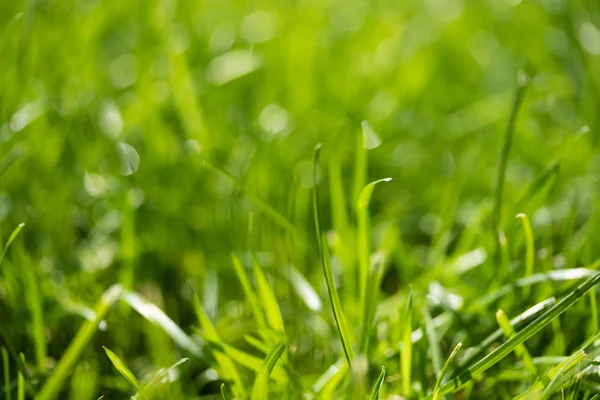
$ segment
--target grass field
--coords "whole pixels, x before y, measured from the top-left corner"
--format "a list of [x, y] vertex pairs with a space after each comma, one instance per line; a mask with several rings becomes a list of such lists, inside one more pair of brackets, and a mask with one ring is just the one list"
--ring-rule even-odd
[[600, 5], [597, 0], [328, 0], [264, 1], [220, 0], [0, 0], [0, 399], [234, 399], [600, 399], [600, 327], [597, 301], [600, 261]]

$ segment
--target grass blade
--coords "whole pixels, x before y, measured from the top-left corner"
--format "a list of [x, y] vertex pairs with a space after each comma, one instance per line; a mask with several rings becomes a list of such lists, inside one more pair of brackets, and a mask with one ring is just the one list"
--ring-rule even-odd
[[269, 326], [274, 330], [281, 333], [285, 332], [283, 321], [277, 300], [273, 291], [268, 281], [265, 273], [256, 255], [253, 252], [253, 266], [257, 287], [257, 291]]
[[143, 317], [150, 322], [160, 327], [166, 333], [182, 348], [197, 358], [202, 358], [202, 348], [195, 342], [170, 318], [157, 306], [147, 300], [142, 296], [135, 292], [124, 291], [121, 298]]
[[103, 348], [107, 355], [113, 365], [122, 376], [145, 398], [146, 397], [139, 383], [134, 375], [120, 358], [113, 352], [109, 349], [103, 345]]
[[382, 388], [385, 377], [386, 371], [386, 367], [382, 366], [381, 372], [376, 382], [375, 383], [369, 398], [369, 400], [378, 400], [380, 395], [381, 388]]
[[319, 250], [320, 250], [322, 267], [326, 282], [331, 306], [341, 342], [349, 367], [351, 368], [354, 356], [348, 330], [346, 324], [333, 276], [333, 271], [327, 242], [325, 234], [320, 231], [321, 222], [319, 211], [319, 200], [317, 178], [318, 164], [318, 160], [321, 147], [320, 144], [315, 147], [315, 153], [313, 169], [313, 210], [316, 233], [320, 241]]
[[[534, 261], [535, 249], [533, 232], [530, 221], [526, 214], [522, 213], [517, 215], [517, 218], [521, 220], [525, 236], [526, 245], [526, 249], [525, 272], [524, 277], [528, 277], [533, 274], [534, 266]], [[525, 297], [529, 296], [530, 287], [525, 287]]]
[[413, 295], [411, 287], [407, 302], [403, 320], [403, 344], [401, 352], [401, 363], [402, 385], [405, 397], [410, 398], [411, 396], [411, 383], [412, 355], [413, 345], [411, 336], [412, 332], [413, 306]]
[[20, 223], [14, 230], [9, 237], [4, 247], [2, 254], [0, 258], [0, 266], [1, 266], [4, 260], [6, 254], [10, 246], [25, 226], [25, 224], [24, 223]]
[[498, 166], [495, 190], [494, 205], [492, 217], [492, 225], [494, 237], [496, 238], [501, 227], [500, 222], [502, 215], [502, 209], [503, 193], [507, 164], [509, 155], [513, 140], [515, 127], [519, 110], [529, 81], [529, 77], [525, 73], [520, 71], [517, 81], [517, 86], [507, 126], [505, 132], [503, 145]]
[[221, 394], [223, 399], [226, 400], [230, 400], [231, 398], [228, 392], [224, 383], [222, 383], [220, 388]]
[[[451, 381], [440, 388], [440, 396], [449, 393], [463, 386], [472, 379], [476, 377], [490, 368], [501, 360], [519, 345], [537, 333], [572, 306], [591, 288], [600, 282], [600, 272], [573, 289], [560, 301], [530, 324], [520, 331], [514, 336], [467, 370], [459, 375]], [[431, 395], [426, 398], [431, 398]]]
[[[371, 243], [372, 239], [371, 228], [371, 223], [369, 211], [369, 204], [374, 188], [378, 183], [391, 181], [391, 178], [385, 178], [370, 183], [363, 188], [358, 198], [357, 205], [357, 232], [359, 265], [359, 302], [363, 311], [363, 316], [368, 315], [370, 305], [367, 299], [367, 291], [371, 283], [374, 278], [374, 274], [371, 274]], [[365, 347], [368, 341], [366, 337], [369, 333], [370, 325], [366, 325], [366, 318], [363, 318], [363, 330], [361, 335], [359, 348], [361, 352], [365, 352]]]
[[[19, 369], [17, 379], [18, 384], [17, 391], [17, 399], [20, 400], [25, 400], [25, 388], [24, 373], [21, 369], [20, 371]], [[23, 365], [25, 365], [25, 357], [23, 353], [20, 353], [20, 359]]]
[[277, 343], [265, 359], [259, 371], [258, 371], [256, 379], [251, 392], [251, 400], [264, 400], [268, 399], [268, 386], [269, 376], [285, 350], [286, 344], [284, 340]]
[[311, 311], [320, 312], [322, 308], [322, 303], [319, 296], [311, 284], [302, 274], [297, 268], [292, 265], [288, 265], [280, 270], [282, 274], [289, 282], [296, 293]]
[[144, 385], [143, 390], [145, 392], [139, 392], [134, 396], [134, 399], [137, 399], [138, 396], [144, 396], [144, 393], [147, 395], [152, 392], [153, 389], [163, 382], [164, 382], [165, 378], [168, 378], [171, 371], [175, 371], [179, 366], [191, 360], [188, 358], [183, 358], [176, 362], [168, 368], [161, 368], [155, 375], [148, 383]]
[[[524, 344], [520, 344], [515, 348], [515, 352], [521, 359], [525, 367], [533, 377], [537, 376], [537, 370], [534, 364], [531, 356]], [[516, 333], [507, 316], [503, 310], [499, 309], [496, 314], [496, 319], [499, 325], [507, 339], [511, 339]]]
[[[214, 355], [219, 367], [219, 374], [225, 379], [231, 379], [234, 384], [234, 392], [241, 397], [245, 399], [246, 395], [241, 377], [235, 365], [226, 352], [215, 352]], [[194, 309], [200, 325], [204, 333], [204, 338], [210, 341], [221, 342], [221, 339], [217, 331], [201, 304], [198, 296], [194, 293], [193, 300]]]
[[113, 285], [106, 290], [95, 307], [95, 318], [85, 322], [69, 345], [67, 349], [57, 364], [51, 376], [45, 383], [35, 399], [38, 400], [48, 400], [56, 398], [65, 380], [68, 376], [76, 362], [98, 328], [99, 323], [103, 320], [122, 293], [122, 287], [119, 285]]
[[263, 312], [259, 304], [258, 298], [255, 294], [247, 274], [241, 262], [238, 257], [232, 254], [232, 260], [235, 272], [242, 286], [245, 296], [250, 303], [253, 314], [256, 322], [259, 328], [267, 326]]
[[428, 309], [425, 305], [422, 309], [422, 313], [425, 326], [425, 330], [429, 344], [429, 348], [431, 353], [433, 367], [434, 369], [436, 378], [439, 378], [443, 364], [440, 347], [440, 340]]
[[6, 349], [3, 345], [0, 349], [2, 356], [3, 367], [4, 389], [4, 395], [7, 400], [11, 400], [10, 376], [9, 363], [9, 357]]
[[459, 351], [462, 346], [462, 342], [459, 342], [455, 347], [446, 361], [444, 365], [436, 382], [433, 393], [433, 400], [438, 400], [440, 395], [441, 395], [440, 390], [440, 386], [446, 372], [448, 368], [455, 358]]

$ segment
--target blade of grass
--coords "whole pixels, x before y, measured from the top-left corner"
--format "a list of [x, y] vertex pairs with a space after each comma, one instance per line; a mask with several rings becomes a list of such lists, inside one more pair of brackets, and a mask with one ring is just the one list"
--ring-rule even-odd
[[[579, 285], [570, 291], [565, 297], [520, 331], [514, 336], [485, 357], [476, 363], [466, 371], [458, 375], [451, 381], [440, 388], [440, 396], [455, 391], [496, 364], [512, 351], [519, 345], [537, 333], [572, 306], [591, 288], [600, 282], [600, 272]], [[427, 399], [433, 398], [429, 395]]]
[[136, 390], [143, 398], [147, 398], [137, 380], [135, 376], [121, 359], [116, 354], [106, 347], [102, 346], [106, 354], [110, 360], [113, 365], [117, 370]]
[[232, 261], [236, 275], [238, 278], [242, 286], [242, 288], [246, 297], [250, 303], [254, 318], [259, 328], [260, 327], [266, 327], [267, 325], [261, 308], [257, 297], [255, 294], [247, 274], [241, 262], [237, 256], [232, 254]]
[[363, 188], [359, 196], [357, 203], [357, 234], [359, 262], [359, 303], [363, 311], [363, 328], [360, 340], [359, 350], [364, 353], [365, 350], [364, 345], [368, 342], [366, 337], [369, 333], [370, 327], [365, 324], [364, 316], [368, 315], [369, 311], [369, 301], [367, 301], [367, 291], [374, 277], [371, 273], [371, 242], [372, 238], [371, 229], [371, 224], [369, 210], [369, 204], [374, 188], [378, 183], [391, 181], [391, 178], [385, 178], [370, 183]]
[[321, 223], [319, 211], [319, 200], [317, 176], [318, 166], [318, 158], [321, 147], [320, 144], [315, 147], [315, 153], [313, 169], [313, 210], [315, 227], [317, 236], [320, 240], [319, 250], [320, 250], [322, 268], [325, 278], [331, 306], [344, 353], [346, 357], [348, 364], [351, 369], [354, 356], [349, 334], [339, 298], [335, 285], [328, 246], [325, 233], [321, 233]]
[[373, 387], [372, 391], [370, 395], [369, 400], [378, 400], [380, 396], [380, 392], [384, 382], [386, 371], [386, 367], [382, 366], [381, 372], [378, 378]]
[[440, 347], [440, 339], [438, 335], [435, 327], [431, 318], [429, 311], [426, 306], [422, 306], [422, 313], [425, 326], [425, 330], [429, 344], [429, 349], [431, 353], [432, 362], [436, 378], [439, 378], [443, 364]]
[[231, 398], [226, 388], [225, 383], [222, 383], [220, 389], [222, 397], [225, 400], [230, 400]]
[[459, 350], [462, 346], [462, 342], [459, 342], [455, 347], [446, 361], [443, 366], [439, 376], [436, 382], [433, 393], [433, 400], [438, 400], [440, 395], [444, 393], [440, 393], [440, 387], [445, 374], [448, 368], [451, 364], [457, 355]]
[[[246, 394], [241, 377], [234, 363], [225, 352], [215, 352], [214, 355], [219, 367], [218, 372], [225, 379], [232, 379], [234, 386], [234, 393], [241, 398], [245, 398]], [[200, 325], [204, 333], [204, 338], [211, 341], [217, 342], [221, 342], [221, 339], [216, 329], [201, 304], [198, 297], [194, 292], [193, 301], [194, 309]]]
[[255, 253], [253, 251], [253, 265], [257, 288], [258, 295], [262, 305], [266, 319], [270, 327], [274, 330], [281, 333], [285, 332], [283, 321], [278, 303], [274, 293], [268, 281], [265, 273]]
[[598, 309], [596, 295], [596, 291], [593, 289], [589, 291], [590, 303], [591, 320], [592, 332], [599, 332], [600, 328], [598, 318]]
[[[521, 344], [515, 348], [515, 352], [523, 362], [524, 366], [534, 378], [538, 373], [531, 356], [524, 344]], [[503, 310], [499, 309], [496, 314], [496, 319], [499, 325], [507, 339], [512, 338], [516, 333], [507, 316]]]
[[[165, 379], [169, 377], [170, 372], [175, 371], [181, 365], [191, 360], [188, 358], [182, 358], [176, 362], [168, 368], [161, 368], [148, 383], [144, 385], [143, 390], [146, 395], [150, 395], [154, 389], [156, 387], [165, 381]], [[143, 396], [142, 392], [138, 392], [134, 397], [135, 400], [139, 396]]]
[[9, 357], [6, 349], [3, 345], [0, 349], [2, 356], [3, 365], [4, 391], [4, 395], [7, 400], [11, 400], [10, 374], [9, 366]]
[[120, 298], [128, 304], [143, 317], [150, 322], [160, 327], [167, 334], [182, 348], [198, 359], [202, 359], [202, 348], [195, 342], [170, 318], [157, 306], [147, 300], [141, 295], [135, 292], [124, 291]]
[[0, 258], [0, 266], [1, 266], [3, 262], [7, 252], [9, 248], [13, 242], [20, 233], [25, 226], [25, 224], [24, 223], [20, 223], [14, 230], [9, 237], [4, 247], [2, 254]]
[[360, 335], [361, 343], [359, 346], [360, 351], [365, 355], [369, 355], [369, 347], [372, 327], [375, 315], [375, 306], [377, 299], [377, 295], [379, 286], [383, 277], [383, 272], [385, 261], [385, 256], [381, 255], [375, 261], [373, 270], [369, 276], [369, 285], [366, 292], [368, 295], [365, 299], [366, 302], [363, 311], [363, 319], [361, 337]]
[[[17, 379], [18, 384], [17, 389], [17, 399], [20, 400], [25, 400], [25, 386], [24, 373], [21, 369], [20, 371], [19, 369]], [[23, 353], [20, 353], [20, 359], [23, 365], [25, 365], [25, 357]]]
[[81, 354], [97, 330], [99, 323], [103, 320], [110, 310], [115, 302], [119, 299], [123, 289], [120, 285], [113, 285], [106, 290], [95, 307], [95, 319], [86, 321], [79, 330], [58, 362], [52, 374], [42, 387], [35, 400], [50, 400], [55, 398], [58, 394], [65, 380], [69, 375], [73, 367], [78, 360]]
[[492, 216], [492, 224], [493, 234], [496, 239], [501, 226], [500, 221], [502, 214], [502, 206], [504, 185], [507, 165], [509, 155], [512, 145], [517, 118], [519, 110], [521, 106], [524, 95], [529, 82], [529, 77], [521, 70], [517, 79], [517, 86], [512, 105], [511, 111], [505, 131], [503, 144], [498, 165], [494, 201], [494, 206]]
[[408, 298], [405, 311], [403, 314], [403, 344], [401, 352], [401, 365], [402, 385], [405, 398], [410, 398], [412, 394], [412, 380], [411, 378], [413, 345], [411, 337], [412, 333], [413, 305], [413, 295], [412, 288], [411, 286]]
[[253, 400], [267, 400], [269, 395], [268, 386], [269, 377], [272, 371], [284, 352], [286, 347], [286, 342], [282, 340], [274, 346], [263, 362], [261, 367], [257, 374], [255, 382], [253, 386], [250, 398]]
[[[207, 345], [215, 352], [219, 352], [227, 354], [231, 360], [235, 361], [238, 364], [253, 371], [258, 372], [262, 364], [263, 360], [222, 342], [213, 342], [205, 339]], [[280, 383], [284, 383], [288, 381], [288, 377], [286, 372], [284, 369], [277, 365], [272, 372], [271, 378]]]
[[[524, 278], [533, 275], [534, 265], [535, 248], [533, 232], [530, 221], [526, 214], [521, 213], [517, 215], [517, 219], [521, 220], [525, 237], [526, 247], [525, 270]], [[525, 297], [528, 297], [530, 290], [529, 286], [525, 288]]]

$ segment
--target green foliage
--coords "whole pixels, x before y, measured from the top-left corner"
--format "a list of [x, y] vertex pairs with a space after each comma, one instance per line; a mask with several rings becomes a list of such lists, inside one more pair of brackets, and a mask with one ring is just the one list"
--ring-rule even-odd
[[[12, 0], [0, 4], [0, 399], [117, 399], [132, 395], [160, 400], [215, 398], [352, 399], [405, 397], [409, 400], [434, 398], [505, 398], [590, 399], [600, 390], [597, 287], [600, 264], [599, 138], [600, 130], [600, 2], [587, 0], [443, 0], [218, 1]], [[445, 358], [459, 341], [465, 345], [444, 364]], [[389, 175], [394, 183], [378, 184]]]

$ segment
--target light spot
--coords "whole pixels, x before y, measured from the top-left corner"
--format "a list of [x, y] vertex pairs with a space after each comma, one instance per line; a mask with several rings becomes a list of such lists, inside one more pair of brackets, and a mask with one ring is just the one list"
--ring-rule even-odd
[[139, 167], [140, 159], [139, 155], [136, 150], [132, 146], [128, 144], [123, 142], [119, 142], [116, 146], [119, 157], [121, 164], [121, 175], [126, 176], [131, 175], [137, 171]]
[[263, 11], [253, 13], [245, 17], [240, 26], [240, 33], [243, 38], [251, 43], [262, 43], [268, 41], [275, 35], [276, 27], [276, 19], [271, 13]]
[[270, 139], [278, 134], [283, 133], [289, 128], [291, 119], [289, 113], [283, 108], [277, 104], [273, 103], [264, 108], [259, 115], [259, 123], [262, 129], [268, 134]]
[[112, 138], [116, 138], [122, 133], [123, 127], [123, 122], [120, 111], [118, 107], [115, 102], [111, 101], [104, 103], [101, 108], [99, 118], [99, 126], [102, 131], [108, 136]]
[[210, 50], [214, 53], [219, 53], [227, 51], [232, 47], [235, 41], [236, 36], [235, 29], [231, 25], [226, 24], [222, 25], [219, 25], [212, 33], [210, 37], [209, 46]]
[[447, 23], [453, 21], [459, 17], [462, 13], [464, 8], [462, 0], [426, 0], [425, 3], [427, 10], [432, 17], [438, 21]]
[[375, 132], [367, 121], [362, 121], [361, 123], [363, 139], [363, 149], [372, 149], [376, 148], [381, 145], [382, 141]]
[[137, 70], [138, 66], [138, 62], [136, 57], [130, 54], [124, 54], [111, 61], [108, 68], [109, 77], [113, 86], [119, 89], [122, 89], [132, 85], [137, 81], [138, 75]]
[[107, 181], [101, 175], [97, 174], [89, 173], [85, 173], [84, 178], [84, 186], [86, 190], [91, 196], [96, 197], [103, 195], [108, 187]]
[[47, 108], [47, 103], [45, 99], [39, 99], [28, 103], [19, 109], [12, 117], [10, 121], [10, 127], [13, 132], [17, 132], [23, 129], [46, 112]]
[[206, 77], [208, 81], [216, 85], [222, 85], [246, 75], [258, 69], [262, 66], [262, 57], [249, 50], [243, 50], [239, 49], [230, 51], [222, 55], [215, 57], [208, 65], [206, 73]]
[[579, 28], [579, 39], [581, 44], [585, 50], [591, 54], [596, 55], [600, 55], [600, 30], [589, 22], [584, 22]]

